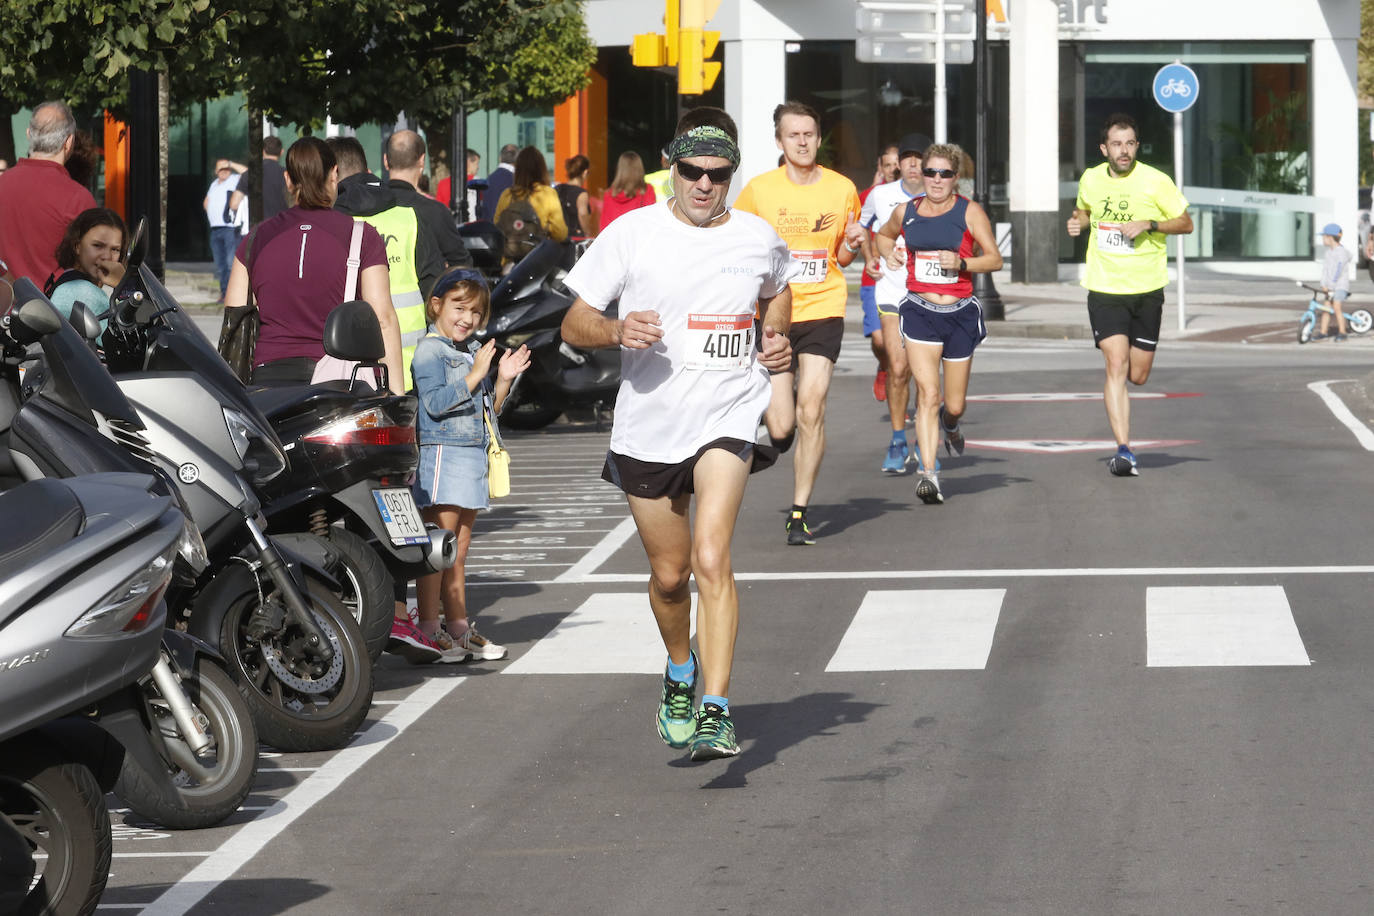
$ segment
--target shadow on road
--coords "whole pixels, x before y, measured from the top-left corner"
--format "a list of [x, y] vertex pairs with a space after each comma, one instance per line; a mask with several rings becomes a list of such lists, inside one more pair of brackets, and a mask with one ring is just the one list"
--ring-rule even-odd
[[[702, 785], [706, 789], [724, 789], [745, 787], [750, 773], [775, 763], [780, 753], [812, 737], [835, 734], [835, 728], [861, 723], [882, 704], [854, 701], [851, 693], [809, 693], [783, 703], [732, 705], [731, 714], [743, 734], [742, 753], [727, 764], [726, 770]], [[695, 762], [686, 756], [668, 763], [675, 767], [720, 766], [719, 761]]]
[[[229, 904], [225, 910], [237, 913], [251, 913], [257, 916], [270, 916], [289, 912], [330, 892], [331, 888], [309, 879], [272, 878], [268, 879], [231, 879], [218, 886], [203, 902], [192, 908], [196, 912], [207, 911], [217, 900], [221, 905]], [[100, 901], [101, 908], [117, 906], [121, 908], [148, 904], [168, 889], [168, 885], [146, 884], [108, 889]]]
[[[820, 504], [808, 506], [807, 519], [817, 540], [840, 534], [855, 525], [875, 519], [889, 512], [900, 512], [910, 509], [909, 503], [891, 500], [883, 497], [861, 497], [842, 503]], [[785, 518], [789, 510], [785, 509], [781, 511]]]

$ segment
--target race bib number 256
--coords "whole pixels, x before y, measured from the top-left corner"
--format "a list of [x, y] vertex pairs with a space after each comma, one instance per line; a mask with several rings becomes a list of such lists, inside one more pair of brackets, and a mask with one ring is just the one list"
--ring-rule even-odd
[[716, 371], [746, 368], [752, 363], [754, 323], [752, 315], [717, 315], [693, 313], [688, 315], [687, 351], [686, 368], [692, 370]]

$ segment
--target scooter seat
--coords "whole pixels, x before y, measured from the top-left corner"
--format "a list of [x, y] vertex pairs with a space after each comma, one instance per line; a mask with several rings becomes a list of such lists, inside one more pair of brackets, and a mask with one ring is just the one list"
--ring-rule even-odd
[[80, 533], [84, 525], [85, 515], [80, 503], [69, 487], [57, 480], [39, 478], [0, 495], [0, 517], [14, 522], [0, 527], [0, 570], [17, 570], [28, 566], [33, 559], [69, 541]]
[[[248, 389], [249, 400], [273, 423], [280, 418], [291, 416], [314, 403], [322, 400], [357, 399], [359, 393], [348, 393], [342, 383], [337, 388], [326, 384], [318, 385], [270, 387]], [[371, 394], [369, 389], [364, 393]]]

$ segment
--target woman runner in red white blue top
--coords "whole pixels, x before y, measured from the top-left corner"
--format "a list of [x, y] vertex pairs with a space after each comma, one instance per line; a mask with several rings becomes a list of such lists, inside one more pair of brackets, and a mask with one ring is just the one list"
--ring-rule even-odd
[[[937, 144], [927, 148], [922, 170], [926, 194], [895, 210], [874, 238], [878, 251], [895, 271], [906, 264], [908, 294], [899, 307], [900, 325], [912, 374], [918, 388], [916, 427], [920, 473], [916, 495], [926, 504], [943, 503], [936, 455], [941, 431], [950, 457], [963, 455], [964, 439], [958, 425], [964, 409], [973, 351], [986, 334], [980, 302], [973, 296], [971, 273], [997, 271], [1003, 264], [988, 217], [980, 205], [955, 193], [963, 152], [956, 144]], [[896, 248], [897, 237], [904, 239], [905, 249]]]

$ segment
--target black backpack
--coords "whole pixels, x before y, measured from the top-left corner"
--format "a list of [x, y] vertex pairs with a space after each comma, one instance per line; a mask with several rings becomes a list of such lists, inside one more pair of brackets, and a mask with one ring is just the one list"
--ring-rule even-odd
[[548, 236], [528, 196], [517, 196], [512, 190], [507, 207], [496, 217], [496, 225], [505, 238], [503, 254], [508, 261], [517, 261], [529, 252]]

